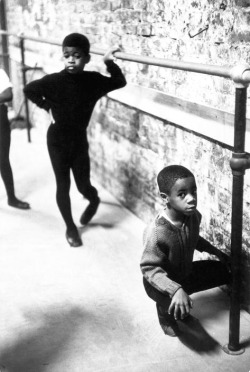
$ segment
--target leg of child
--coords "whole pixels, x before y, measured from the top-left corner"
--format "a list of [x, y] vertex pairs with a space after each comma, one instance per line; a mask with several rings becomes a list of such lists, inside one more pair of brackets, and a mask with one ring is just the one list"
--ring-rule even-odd
[[[202, 261], [196, 261], [192, 263], [192, 270], [189, 276], [180, 282], [182, 289], [187, 295], [191, 295], [193, 293], [207, 290], [213, 288], [228, 284], [230, 284], [230, 274], [226, 265], [219, 261], [209, 260]], [[186, 308], [186, 314], [182, 314], [182, 318], [180, 320], [188, 319], [190, 312]], [[171, 312], [174, 311], [172, 303], [170, 307]]]
[[[180, 283], [187, 294], [191, 294], [197, 292], [202, 291], [230, 283], [230, 275], [226, 267], [222, 263], [218, 261], [207, 260], [205, 261], [199, 261], [193, 262], [192, 267], [192, 271], [190, 275], [184, 280]], [[169, 296], [165, 295], [156, 289], [152, 286], [144, 279], [144, 286], [148, 296], [156, 302], [159, 321], [162, 328], [165, 334], [172, 336], [178, 335], [179, 331], [177, 323], [174, 319], [173, 314], [168, 314], [168, 310], [171, 302], [171, 298]]]
[[1, 153], [0, 156], [1, 174], [6, 190], [8, 198], [9, 199], [14, 199], [15, 197], [14, 186], [13, 176], [9, 159], [10, 143], [11, 142], [10, 135], [10, 128], [7, 117], [7, 110], [6, 106], [2, 105], [0, 105], [1, 114], [0, 119], [0, 149]]
[[213, 288], [224, 285], [230, 283], [230, 274], [227, 269], [225, 265], [219, 261], [209, 260], [204, 260], [202, 261], [194, 261], [192, 264], [192, 271], [190, 275], [183, 281], [182, 285], [184, 290], [189, 294]]
[[75, 181], [78, 189], [81, 194], [88, 200], [89, 200], [89, 204], [83, 213], [80, 219], [80, 224], [85, 225], [92, 219], [96, 212], [98, 208], [100, 201], [96, 188], [91, 184], [90, 177], [90, 162], [87, 145], [85, 148], [81, 146], [78, 150], [72, 163], [72, 169]]
[[69, 244], [74, 247], [82, 246], [82, 242], [72, 216], [70, 196], [70, 164], [68, 151], [66, 146], [54, 145], [48, 143], [48, 148], [50, 157], [56, 180], [56, 199], [59, 209], [64, 220], [66, 225], [66, 238]]
[[11, 138], [10, 124], [7, 115], [7, 107], [4, 105], [0, 105], [0, 169], [2, 178], [6, 189], [8, 200], [8, 204], [13, 207], [21, 209], [28, 209], [30, 208], [29, 204], [20, 200], [16, 198], [14, 188], [14, 184], [13, 175], [10, 163], [9, 157]]
[[172, 314], [168, 314], [168, 309], [170, 305], [171, 301], [171, 299], [169, 296], [165, 295], [156, 289], [144, 279], [143, 278], [143, 282], [145, 290], [147, 294], [152, 300], [156, 302], [156, 306], [157, 310], [158, 318], [160, 325], [166, 335], [174, 337], [178, 335], [179, 333], [179, 329], [177, 323]]
[[[177, 319], [182, 320], [186, 318], [190, 313], [191, 308], [188, 306], [178, 305], [182, 300], [186, 301], [187, 295], [189, 297], [192, 293], [202, 291], [230, 283], [230, 274], [225, 264], [219, 261], [209, 260], [203, 261], [197, 261], [192, 263], [192, 267], [191, 272], [187, 277], [180, 281], [179, 281], [174, 278], [173, 279], [181, 284], [182, 288], [176, 294], [173, 298], [170, 306], [169, 311], [174, 314]], [[181, 314], [177, 315], [179, 311]]]

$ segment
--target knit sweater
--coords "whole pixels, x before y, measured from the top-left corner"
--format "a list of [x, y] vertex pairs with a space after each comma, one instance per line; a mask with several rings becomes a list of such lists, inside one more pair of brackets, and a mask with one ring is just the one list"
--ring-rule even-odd
[[158, 215], [152, 223], [145, 229], [143, 238], [144, 246], [144, 251], [142, 256], [140, 265], [144, 278], [155, 288], [164, 294], [172, 297], [177, 290], [181, 287], [181, 283], [187, 275], [191, 273], [194, 250], [205, 251], [212, 245], [199, 235], [199, 228], [201, 220], [201, 214], [197, 211], [192, 215], [187, 218], [181, 229], [177, 227], [161, 215]]
[[64, 69], [60, 72], [47, 75], [26, 85], [24, 92], [28, 99], [29, 99], [39, 107], [47, 111], [51, 110], [55, 122], [56, 130], [68, 135], [61, 137], [66, 139], [70, 136], [78, 137], [85, 133], [93, 110], [96, 103], [101, 97], [111, 91], [125, 86], [126, 82], [125, 78], [120, 69], [113, 61], [106, 61], [107, 70], [111, 76], [109, 77], [93, 71], [83, 71], [78, 74], [71, 74]]

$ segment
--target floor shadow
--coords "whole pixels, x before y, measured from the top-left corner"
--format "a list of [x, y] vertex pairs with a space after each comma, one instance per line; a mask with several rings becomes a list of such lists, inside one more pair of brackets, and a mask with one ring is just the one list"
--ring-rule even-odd
[[101, 227], [108, 229], [114, 228], [115, 224], [107, 222], [91, 222], [87, 224], [89, 225], [81, 226], [77, 229], [82, 233], [83, 233], [89, 230], [94, 228]]
[[109, 229], [114, 228], [117, 224], [119, 221], [119, 224], [124, 217], [124, 207], [117, 202], [112, 202], [101, 199], [101, 202], [96, 214], [92, 220], [86, 225], [80, 227], [80, 231], [83, 232], [89, 229], [90, 228], [97, 227], [101, 227]]
[[32, 310], [23, 314], [25, 320], [25, 324], [28, 323], [29, 327], [24, 326], [23, 330], [19, 325], [14, 338], [6, 342], [7, 346], [1, 345], [0, 358], [0, 365], [3, 366], [3, 371], [10, 372], [44, 372], [45, 368], [58, 358], [67, 344], [69, 344], [78, 327], [89, 315], [82, 312], [83, 311], [76, 307], [65, 310], [61, 308], [61, 311], [46, 310], [41, 313]]
[[117, 202], [113, 202], [102, 200], [101, 199], [101, 203], [104, 204], [113, 206], [118, 208], [121, 209], [123, 208], [122, 205]]
[[202, 326], [198, 319], [191, 316], [187, 320], [178, 322], [181, 333], [179, 337], [180, 340], [185, 346], [199, 354], [209, 354], [213, 353], [214, 354], [219, 353], [221, 346], [214, 338], [210, 336]]
[[[110, 295], [110, 298], [93, 304], [87, 308], [92, 311], [84, 311], [79, 307], [69, 307], [68, 303], [64, 304], [60, 304], [60, 309], [54, 305], [50, 308], [45, 308], [41, 311], [37, 311], [32, 309], [22, 314], [24, 318], [23, 325], [18, 325], [13, 336], [9, 331], [11, 337], [6, 338], [1, 346], [0, 355], [0, 372], [38, 372], [53, 371], [53, 367], [69, 363], [75, 363], [70, 358], [75, 354], [75, 350], [81, 353], [82, 360], [81, 371], [84, 371], [86, 366], [93, 366], [93, 372], [97, 365], [102, 366], [103, 361], [110, 366], [109, 358], [113, 359], [113, 354], [115, 350], [122, 355], [124, 348], [129, 347], [131, 340], [131, 335], [137, 330], [131, 317], [131, 313], [126, 311], [121, 304], [117, 304]], [[62, 372], [66, 371], [62, 368]]]
[[240, 342], [240, 346], [244, 348], [248, 348], [250, 345], [250, 337], [249, 339], [243, 340]]

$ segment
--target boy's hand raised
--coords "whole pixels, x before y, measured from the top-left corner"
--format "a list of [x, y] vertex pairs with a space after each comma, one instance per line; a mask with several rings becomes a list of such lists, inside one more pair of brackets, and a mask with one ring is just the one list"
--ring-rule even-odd
[[176, 321], [179, 317], [179, 313], [180, 314], [180, 318], [183, 319], [189, 314], [191, 309], [193, 306], [193, 302], [192, 300], [186, 292], [181, 288], [179, 288], [175, 293], [173, 297], [168, 311], [170, 315], [173, 311], [173, 314]]
[[117, 52], [121, 51], [119, 47], [117, 46], [110, 48], [106, 53], [103, 58], [104, 62], [104, 63], [108, 61], [113, 61], [115, 58], [114, 53]]

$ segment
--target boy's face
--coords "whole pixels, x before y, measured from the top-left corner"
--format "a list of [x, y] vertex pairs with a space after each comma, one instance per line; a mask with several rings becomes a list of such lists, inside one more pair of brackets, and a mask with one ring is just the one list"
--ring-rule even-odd
[[196, 183], [194, 177], [186, 177], [188, 178], [179, 179], [176, 181], [171, 190], [169, 195], [166, 195], [166, 200], [170, 207], [172, 209], [179, 214], [190, 215], [194, 213], [196, 209], [197, 205], [197, 190]]
[[74, 47], [64, 47], [63, 50], [63, 60], [65, 65], [65, 69], [70, 73], [72, 74], [76, 74], [82, 72], [85, 66], [89, 61], [90, 60], [90, 56], [85, 54], [84, 53], [80, 48]]

